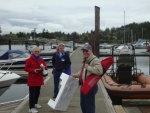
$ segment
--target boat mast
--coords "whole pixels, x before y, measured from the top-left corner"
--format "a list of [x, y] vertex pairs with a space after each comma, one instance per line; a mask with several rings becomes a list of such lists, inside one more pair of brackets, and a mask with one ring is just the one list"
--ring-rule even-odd
[[125, 10], [124, 12], [124, 45], [125, 43]]
[[1, 32], [2, 32], [1, 28], [1, 24], [0, 27], [0, 35], [1, 37]]

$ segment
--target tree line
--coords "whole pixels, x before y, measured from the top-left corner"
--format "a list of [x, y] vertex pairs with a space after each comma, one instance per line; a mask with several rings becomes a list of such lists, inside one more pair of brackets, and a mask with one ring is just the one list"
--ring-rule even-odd
[[[150, 40], [150, 22], [136, 23], [135, 22], [124, 26], [118, 27], [107, 28], [104, 30], [100, 30], [100, 43], [133, 43], [139, 39], [145, 39]], [[75, 41], [79, 43], [83, 43], [88, 42], [89, 38], [91, 38], [91, 33], [94, 31], [88, 32], [89, 31], [80, 34], [76, 32], [69, 33], [65, 33], [60, 31], [54, 32], [50, 32], [47, 30], [43, 29], [42, 32], [38, 33], [34, 32], [34, 31], [30, 33], [21, 32], [15, 33], [17, 34], [10, 32], [9, 34], [5, 34], [0, 36], [0, 41], [3, 42], [1, 41], [5, 42], [6, 40], [15, 39], [21, 39], [28, 40], [30, 36], [37, 38], [38, 37], [50, 39], [55, 39], [67, 41]]]

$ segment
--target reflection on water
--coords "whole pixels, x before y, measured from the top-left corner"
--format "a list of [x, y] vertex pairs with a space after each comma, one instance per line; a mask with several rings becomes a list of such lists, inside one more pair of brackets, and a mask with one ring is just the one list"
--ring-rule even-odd
[[0, 96], [0, 103], [11, 101], [12, 101], [25, 98], [28, 94], [29, 90], [28, 92], [28, 88], [26, 84], [12, 84], [14, 85], [10, 86], [11, 87]]
[[136, 58], [137, 62], [137, 68], [141, 70], [141, 72], [142, 72], [147, 75], [150, 75], [150, 71], [149, 66], [150, 61], [149, 57], [138, 57]]

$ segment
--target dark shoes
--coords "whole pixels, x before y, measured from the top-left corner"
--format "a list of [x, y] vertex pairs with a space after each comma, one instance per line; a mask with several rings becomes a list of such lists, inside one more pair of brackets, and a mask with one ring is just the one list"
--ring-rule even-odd
[[58, 95], [54, 95], [53, 98], [56, 98], [57, 96]]

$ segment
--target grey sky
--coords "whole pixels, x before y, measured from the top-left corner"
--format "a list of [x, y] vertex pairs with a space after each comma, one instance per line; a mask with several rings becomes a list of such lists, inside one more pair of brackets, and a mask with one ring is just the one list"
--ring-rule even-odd
[[30, 32], [35, 28], [36, 28], [36, 32], [42, 32], [43, 28], [51, 32], [59, 31], [67, 33], [75, 32], [82, 33], [88, 31], [94, 30], [95, 22], [94, 24], [95, 16], [95, 11], [94, 7], [96, 6], [100, 7], [100, 29], [104, 30], [105, 28], [118, 27], [124, 25], [124, 10], [125, 12], [125, 24], [133, 23], [134, 22], [139, 23], [147, 21], [150, 21], [150, 0], [1, 0], [0, 3], [0, 23], [2, 31], [2, 35], [3, 34], [11, 32], [15, 33], [18, 32]]

